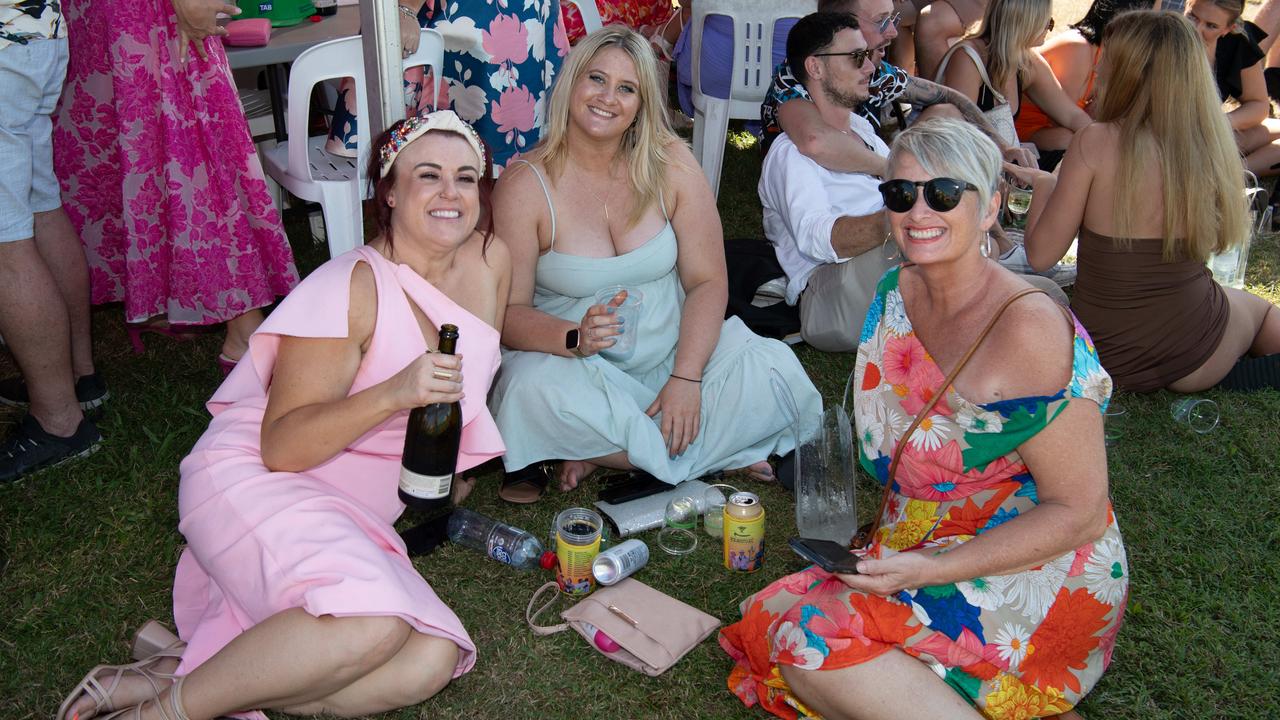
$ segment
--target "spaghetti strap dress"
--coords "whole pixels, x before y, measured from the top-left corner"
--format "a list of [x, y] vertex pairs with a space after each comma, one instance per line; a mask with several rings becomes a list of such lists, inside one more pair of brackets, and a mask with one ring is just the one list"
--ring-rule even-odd
[[[678, 239], [670, 222], [642, 246], [621, 255], [603, 258], [568, 255], [555, 251], [555, 209], [551, 207], [552, 248], [538, 259], [535, 277], [534, 307], [559, 318], [577, 322], [594, 302], [595, 291], [611, 285], [623, 285], [643, 292], [643, 310], [635, 326], [628, 325], [627, 333], [637, 332], [636, 352], [626, 361], [612, 361], [598, 354], [584, 359], [506, 349], [490, 405], [508, 448], [504, 463], [509, 472], [541, 460], [584, 460], [624, 451], [633, 465], [671, 484], [722, 470], [743, 467], [794, 449], [790, 418], [771, 388], [771, 371], [776, 372], [804, 415], [821, 414], [821, 397], [789, 347], [778, 341], [755, 336], [736, 316], [724, 321], [718, 343], [706, 365], [701, 384], [700, 434], [681, 456], [670, 458], [656, 420], [644, 414], [673, 372], [684, 294], [676, 267]], [[550, 204], [552, 200], [540, 172], [532, 166]]]
[[[1074, 707], [1109, 665], [1128, 597], [1129, 577], [1126, 553], [1114, 513], [1108, 508], [1108, 527], [1099, 539], [1026, 571], [904, 590], [888, 598], [857, 591], [816, 566], [778, 580], [741, 603], [742, 620], [723, 629], [719, 643], [737, 662], [728, 679], [729, 688], [748, 706], [756, 704], [782, 718], [816, 717], [790, 690], [778, 669], [784, 663], [808, 670], [833, 670], [864, 663], [896, 648], [925, 663], [988, 719], [1011, 720], [1061, 714]], [[870, 548], [871, 556], [886, 557], [903, 551], [944, 552], [1037, 507], [1036, 484], [1017, 448], [1052, 422], [1072, 402], [1091, 402], [1105, 409], [1112, 387], [1084, 328], [1074, 318], [1073, 369], [1069, 385], [1051, 396], [1014, 398], [986, 404], [971, 403], [952, 387], [940, 388], [945, 376], [915, 334], [898, 286], [899, 268], [882, 277], [863, 329], [856, 361], [854, 414], [861, 467], [883, 485], [895, 447], [906, 440], [892, 495]], [[909, 438], [902, 437], [917, 412], [941, 389], [946, 394]]]
[[[499, 333], [450, 299], [407, 266], [394, 264], [366, 245], [333, 259], [312, 273], [269, 317], [251, 339], [249, 352], [207, 404], [214, 420], [181, 465], [179, 529], [189, 543], [178, 561], [174, 591], [174, 614], [181, 638], [189, 643], [177, 673], [186, 675], [247, 629], [286, 609], [301, 608], [313, 616], [396, 616], [421, 633], [448, 638], [460, 647], [456, 678], [475, 663], [475, 647], [461, 623], [412, 564], [393, 524], [404, 509], [396, 493], [408, 411], [396, 413], [327, 461], [303, 472], [273, 472], [263, 465], [260, 434], [280, 337], [337, 338], [346, 337], [351, 273], [357, 262], [368, 263], [375, 277], [378, 303], [375, 329], [349, 393], [353, 394], [390, 378], [428, 349], [409, 303], [416, 305], [434, 324], [453, 323], [460, 328], [457, 351], [465, 356], [462, 442], [457, 467], [459, 473], [503, 453], [502, 440], [483, 400], [499, 364]], [[260, 712], [246, 715], [265, 720]]]

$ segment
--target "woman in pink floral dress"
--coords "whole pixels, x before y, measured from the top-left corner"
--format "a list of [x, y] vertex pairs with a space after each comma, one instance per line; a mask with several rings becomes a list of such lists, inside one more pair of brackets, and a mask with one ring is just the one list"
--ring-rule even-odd
[[61, 181], [64, 205], [85, 246], [89, 262], [93, 303], [123, 302], [127, 322], [139, 324], [161, 315], [161, 322], [146, 327], [167, 332], [165, 325], [208, 325], [227, 322], [227, 334], [219, 361], [225, 366], [239, 358], [263, 316], [259, 310], [297, 285], [298, 277], [277, 209], [273, 206], [219, 38], [214, 13], [239, 11], [216, 0], [63, 0], [70, 41], [68, 73], [53, 133], [55, 171]]

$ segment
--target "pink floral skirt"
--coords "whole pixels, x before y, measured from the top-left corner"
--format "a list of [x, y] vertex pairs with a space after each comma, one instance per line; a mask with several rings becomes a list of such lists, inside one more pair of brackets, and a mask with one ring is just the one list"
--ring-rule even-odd
[[207, 60], [201, 60], [191, 47], [185, 67], [179, 61], [176, 21], [169, 0], [63, 0], [70, 41], [68, 75], [54, 124], [54, 164], [61, 184], [65, 209], [87, 250], [93, 303], [124, 302], [127, 322], [138, 322], [163, 313], [172, 324], [214, 324], [269, 304], [297, 285], [298, 276], [282, 225], [267, 188], [220, 41], [206, 39]]

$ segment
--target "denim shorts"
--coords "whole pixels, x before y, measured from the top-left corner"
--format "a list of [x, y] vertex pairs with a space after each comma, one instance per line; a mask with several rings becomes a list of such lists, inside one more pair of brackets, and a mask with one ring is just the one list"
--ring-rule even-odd
[[0, 49], [0, 243], [21, 240], [33, 237], [33, 214], [57, 209], [61, 205], [59, 185], [54, 173], [51, 138], [51, 116], [57, 104], [65, 78], [68, 54], [67, 39], [32, 39], [26, 45], [15, 43]]

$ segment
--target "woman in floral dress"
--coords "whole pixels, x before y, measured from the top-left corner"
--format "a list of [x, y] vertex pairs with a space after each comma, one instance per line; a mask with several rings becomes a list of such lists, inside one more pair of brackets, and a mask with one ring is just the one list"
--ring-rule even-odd
[[264, 319], [260, 310], [295, 287], [299, 279], [277, 209], [273, 205], [218, 34], [226, 33], [214, 23], [217, 11], [236, 13], [235, 5], [195, 0], [65, 0], [63, 5], [70, 39], [67, 77], [53, 132], [55, 170], [61, 183], [65, 208], [85, 247], [89, 263], [93, 304], [123, 302], [126, 322], [138, 324], [160, 315], [160, 324], [131, 328], [136, 348], [142, 328], [173, 334], [165, 325], [208, 325], [227, 322], [227, 333], [218, 362], [227, 368], [243, 355], [250, 335]]
[[[676, 7], [671, 0], [582, 0], [586, 2], [593, 2], [597, 7], [603, 25], [622, 24], [651, 39], [656, 34], [660, 36], [672, 19], [681, 12], [681, 8]], [[566, 3], [563, 10], [565, 27], [570, 44], [575, 44], [586, 35], [582, 19], [577, 7]], [[688, 8], [690, 4], [689, 0], [684, 0], [681, 7]]]
[[[432, 76], [420, 67], [407, 70], [403, 78], [407, 114], [424, 114], [438, 108], [452, 110], [475, 128], [490, 149], [496, 175], [516, 157], [532, 148], [541, 137], [546, 102], [568, 46], [558, 0], [460, 0], [405, 0], [401, 5], [401, 35], [406, 54], [418, 44], [417, 28], [408, 10], [417, 9], [416, 24], [445, 31], [451, 36], [469, 35], [475, 39], [474, 45], [462, 51], [446, 46], [440, 98], [431, 98]], [[326, 151], [352, 157], [356, 156], [356, 101], [349, 78], [342, 84]]]
[[982, 253], [1001, 203], [995, 188], [1001, 156], [993, 143], [970, 125], [954, 121], [929, 121], [900, 135], [890, 158], [892, 180], [881, 185], [895, 238], [909, 262], [882, 278], [862, 332], [855, 374], [855, 417], [862, 467], [884, 484], [893, 455], [914, 417], [940, 393], [944, 393], [904, 446], [891, 495], [857, 575], [833, 575], [814, 567], [780, 579], [742, 603], [743, 620], [724, 629], [720, 642], [736, 661], [728, 686], [747, 705], [758, 703], [780, 717], [929, 718], [1032, 718], [1066, 713], [1092, 688], [1109, 662], [1127, 598], [1128, 572], [1123, 543], [1109, 503], [1101, 418], [1111, 387], [1085, 331], [1062, 307], [1035, 292], [1012, 302], [949, 388], [940, 387], [1004, 302], [1029, 286]]

